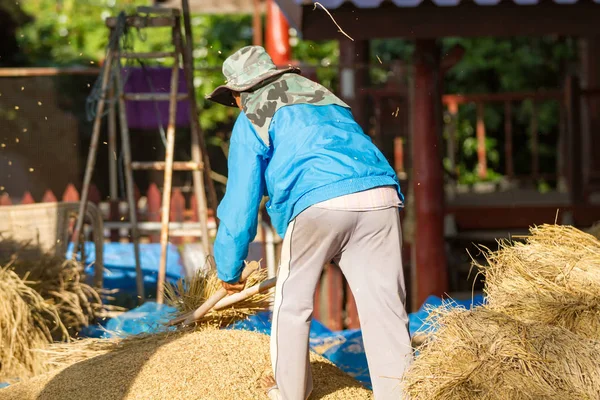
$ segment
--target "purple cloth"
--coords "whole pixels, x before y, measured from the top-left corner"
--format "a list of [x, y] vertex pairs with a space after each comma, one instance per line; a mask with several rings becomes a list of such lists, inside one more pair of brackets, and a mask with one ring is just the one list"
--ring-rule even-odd
[[[123, 78], [127, 80], [124, 86], [124, 93], [170, 93], [171, 68], [147, 67], [145, 69], [139, 68], [128, 68], [123, 71]], [[158, 129], [161, 124], [167, 130], [169, 115], [169, 101], [126, 101], [126, 111], [129, 127], [133, 129]], [[180, 128], [188, 127], [190, 118], [189, 109], [189, 101], [186, 100], [177, 102], [176, 122], [176, 126]], [[180, 68], [178, 91], [180, 93], [187, 93], [187, 87], [183, 70]]]

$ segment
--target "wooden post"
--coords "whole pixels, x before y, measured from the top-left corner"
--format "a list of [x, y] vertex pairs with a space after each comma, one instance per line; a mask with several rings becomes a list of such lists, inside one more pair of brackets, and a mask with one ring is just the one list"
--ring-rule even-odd
[[[147, 208], [147, 221], [157, 222], [161, 220], [161, 195], [160, 191], [155, 183], [151, 183], [148, 189], [147, 194], [148, 203]], [[150, 243], [158, 243], [160, 240], [160, 236], [155, 234], [150, 236]]]
[[565, 100], [567, 115], [567, 138], [566, 142], [567, 155], [566, 160], [567, 164], [567, 175], [570, 199], [571, 203], [575, 205], [582, 204], [584, 200], [583, 185], [581, 127], [581, 112], [580, 103], [581, 97], [579, 79], [575, 76], [569, 76], [565, 86]]
[[111, 103], [109, 104], [108, 117], [108, 153], [109, 175], [109, 192], [111, 201], [115, 201], [118, 200], [118, 191], [117, 182], [118, 178], [117, 151], [117, 124], [115, 93], [114, 86], [111, 85], [110, 95]]
[[[106, 57], [106, 67], [103, 72], [101, 86], [102, 92], [95, 109], [95, 118], [93, 126], [83, 183], [81, 200], [78, 213], [78, 219], [75, 228], [73, 246], [73, 253], [72, 257], [75, 258], [79, 248], [79, 234], [83, 227], [83, 220], [86, 213], [86, 208], [88, 199], [89, 187], [95, 166], [99, 137], [100, 137], [101, 121], [105, 105], [107, 93], [106, 93], [111, 77], [111, 66], [114, 61], [114, 49], [110, 48]], [[115, 33], [111, 30], [111, 37]]]
[[317, 286], [315, 292], [313, 310], [313, 319], [317, 320], [321, 322], [321, 300], [322, 296], [321, 296], [323, 277], [323, 273], [317, 284]]
[[262, 27], [262, 19], [260, 5], [260, 0], [253, 0], [253, 44], [258, 46], [262, 46], [263, 42]]
[[120, 65], [112, 65], [107, 63], [106, 69], [109, 71], [118, 66], [115, 76], [116, 94], [118, 98], [118, 113], [119, 123], [121, 130], [121, 147], [123, 152], [125, 168], [125, 178], [127, 202], [129, 209], [129, 221], [131, 224], [131, 237], [134, 247], [134, 252], [136, 271], [136, 286], [139, 305], [143, 304], [145, 298], [143, 276], [141, 265], [141, 259], [139, 245], [139, 230], [137, 224], [137, 204], [135, 200], [133, 173], [131, 166], [132, 161], [131, 156], [131, 148], [129, 130], [126, 113], [126, 109]]
[[[185, 199], [182, 192], [180, 188], [175, 188], [172, 193], [170, 211], [170, 221], [175, 222], [184, 222], [185, 203]], [[183, 237], [174, 237], [169, 240], [175, 245], [179, 245], [183, 243]]]
[[480, 178], [487, 178], [487, 165], [486, 142], [486, 134], [484, 118], [484, 105], [480, 101], [477, 105], [477, 119], [476, 128], [477, 144], [478, 166], [478, 174]]
[[448, 104], [448, 112], [450, 120], [446, 126], [447, 132], [447, 156], [449, 160], [450, 164], [450, 169], [453, 174], [457, 172], [456, 160], [457, 148], [457, 130], [458, 108], [458, 103], [455, 101], [453, 101]]
[[358, 312], [354, 296], [348, 283], [347, 282], [345, 287], [346, 291], [346, 322], [345, 324], [347, 329], [360, 329], [360, 323], [359, 319]]
[[[185, 79], [188, 92], [188, 98], [190, 110], [190, 127], [192, 138], [192, 158], [197, 162], [202, 160], [204, 167], [202, 174], [195, 172], [192, 173], [195, 190], [197, 191], [199, 210], [204, 227], [207, 225], [208, 215], [208, 206], [216, 212], [218, 201], [215, 188], [214, 183], [210, 175], [211, 166], [203, 133], [200, 126], [198, 108], [195, 95], [193, 71], [194, 71], [193, 52], [194, 47], [193, 42], [192, 29], [189, 4], [189, 0], [182, 0], [183, 19], [185, 36], [184, 45], [182, 51]], [[208, 231], [203, 227], [203, 232], [206, 239], [202, 239], [207, 254], [212, 254], [212, 247], [208, 242]], [[215, 217], [215, 222], [218, 228], [219, 220]], [[206, 192], [201, 191], [206, 185]], [[200, 195], [207, 193], [206, 198]]]
[[[119, 204], [119, 200], [111, 200], [109, 203], [109, 221], [121, 221], [121, 216]], [[120, 242], [120, 236], [119, 229], [112, 229], [110, 232], [110, 242]]]
[[510, 101], [506, 101], [505, 104], [504, 121], [505, 143], [505, 147], [504, 151], [505, 155], [505, 172], [509, 180], [513, 180], [514, 176], [513, 148], [512, 106]]
[[[78, 214], [77, 219], [78, 224], [81, 220], [81, 225], [79, 226], [79, 230], [74, 230], [75, 227], [72, 220], [69, 223], [69, 231], [73, 232], [72, 238], [71, 240], [75, 243], [79, 243], [79, 239], [85, 237], [84, 227], [83, 223], [85, 218], [85, 214]], [[79, 193], [73, 184], [68, 184], [62, 196], [62, 202], [77, 202], [81, 199]], [[78, 246], [73, 248], [78, 250]], [[84, 246], [81, 250], [83, 251]], [[81, 204], [80, 209], [81, 211]]]
[[448, 284], [444, 234], [444, 196], [442, 166], [439, 143], [440, 136], [436, 128], [436, 102], [442, 101], [438, 88], [439, 60], [439, 49], [434, 40], [417, 40], [415, 49], [414, 108], [415, 112], [412, 142], [413, 176], [414, 184], [414, 205], [416, 217], [414, 262], [415, 274], [413, 278], [416, 285], [413, 307], [419, 307], [429, 295], [443, 295], [448, 289]]
[[568, 172], [566, 170], [565, 164], [567, 156], [566, 151], [567, 132], [566, 111], [566, 107], [563, 101], [559, 101], [559, 124], [558, 151], [556, 167], [557, 175], [557, 192], [564, 193], [568, 192], [567, 185], [567, 176]]
[[394, 168], [396, 173], [401, 180], [406, 176], [404, 157], [404, 137], [394, 137]]
[[340, 96], [352, 109], [353, 116], [366, 132], [367, 128], [367, 118], [365, 105], [361, 99], [359, 92], [369, 84], [368, 66], [369, 62], [369, 40], [362, 40], [352, 41], [346, 38], [339, 39], [340, 61], [340, 69], [339, 73], [340, 79]]
[[90, 186], [90, 192], [88, 197], [90, 202], [97, 205], [100, 203], [101, 199], [101, 195], [99, 190], [96, 185], [92, 183]]
[[[156, 302], [163, 305], [164, 297], [164, 285], [166, 277], [167, 255], [167, 251], [169, 239], [169, 220], [171, 208], [172, 194], [172, 177], [174, 157], [174, 152], [177, 102], [176, 99], [178, 89], [179, 73], [178, 63], [174, 63], [171, 74], [171, 89], [169, 107], [169, 120], [166, 135], [166, 154], [163, 187], [161, 222], [161, 235], [160, 239], [161, 251], [161, 255], [157, 280], [157, 293]], [[179, 26], [173, 29], [176, 46], [179, 44]]]
[[[589, 184], [597, 188], [600, 184], [600, 151], [600, 112], [600, 96], [596, 95], [589, 95], [582, 97], [581, 119], [581, 134], [580, 138], [582, 147], [585, 151], [582, 152], [582, 185], [586, 188]], [[589, 89], [600, 88], [600, 35], [596, 34], [595, 36], [588, 36], [580, 38], [580, 46], [579, 50], [580, 58], [580, 87], [585, 90]]]
[[532, 114], [530, 123], [531, 137], [531, 172], [533, 180], [533, 184], [535, 185], [539, 177], [539, 150], [538, 127], [538, 123], [537, 106], [535, 100], [532, 100]]

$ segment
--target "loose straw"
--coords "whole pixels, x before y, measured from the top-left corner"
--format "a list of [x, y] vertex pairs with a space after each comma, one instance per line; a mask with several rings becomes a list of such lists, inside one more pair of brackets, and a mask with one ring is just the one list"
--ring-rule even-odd
[[328, 15], [337, 27], [339, 32], [341, 33], [351, 40], [354, 41], [354, 39], [347, 34], [340, 26], [335, 20], [331, 14], [321, 3], [315, 1], [313, 10], [315, 10], [318, 4]]

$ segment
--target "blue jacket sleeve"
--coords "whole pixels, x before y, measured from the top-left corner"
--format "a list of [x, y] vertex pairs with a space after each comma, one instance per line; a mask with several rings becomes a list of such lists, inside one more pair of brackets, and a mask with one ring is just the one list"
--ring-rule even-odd
[[244, 262], [247, 256], [250, 242], [255, 238], [257, 231], [259, 206], [265, 190], [264, 172], [267, 164], [268, 148], [259, 138], [245, 114], [241, 113], [234, 126], [230, 143], [228, 163], [228, 178], [225, 195], [217, 210], [217, 215], [220, 221], [219, 227], [214, 245], [214, 253], [218, 277], [222, 281], [229, 283], [235, 283], [239, 281]]

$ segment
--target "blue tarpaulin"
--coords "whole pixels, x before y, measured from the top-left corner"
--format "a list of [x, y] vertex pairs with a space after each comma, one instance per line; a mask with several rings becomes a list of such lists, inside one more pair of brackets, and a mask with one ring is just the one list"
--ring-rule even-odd
[[[118, 289], [123, 292], [135, 294], [136, 292], [134, 247], [132, 243], [105, 243], [103, 248], [104, 254], [104, 287], [108, 289]], [[161, 251], [158, 242], [148, 244], [140, 244], [140, 260], [145, 286], [151, 287], [156, 285]], [[169, 244], [167, 251], [166, 280], [173, 282], [184, 276], [180, 255], [175, 245]], [[86, 257], [85, 264], [85, 272], [89, 280], [94, 278], [95, 246], [94, 242], [86, 242], [84, 248]], [[71, 258], [72, 248], [72, 242], [67, 249], [67, 258]]]
[[[153, 333], [165, 330], [164, 324], [171, 319], [176, 309], [167, 305], [163, 305], [153, 302], [146, 302], [145, 304], [109, 320], [105, 329], [111, 332], [115, 332], [116, 336], [126, 336], [144, 333]], [[112, 336], [104, 331], [103, 337]], [[176, 327], [170, 327], [171, 331]]]
[[[360, 330], [332, 331], [318, 321], [312, 320], [309, 341], [311, 349], [335, 364], [342, 370], [355, 378], [366, 386], [370, 388], [370, 378], [368, 372], [367, 362]], [[243, 321], [239, 321], [231, 326], [232, 329], [240, 329], [256, 331], [266, 334], [270, 334], [271, 326], [271, 317], [270, 313], [261, 313]]]
[[475, 295], [472, 300], [465, 300], [443, 299], [436, 296], [429, 296], [417, 312], [409, 314], [409, 329], [411, 336], [420, 331], [430, 331], [432, 328], [430, 324], [426, 320], [429, 315], [429, 309], [441, 306], [460, 307], [468, 309], [477, 306], [482, 305], [484, 301], [483, 295]]

